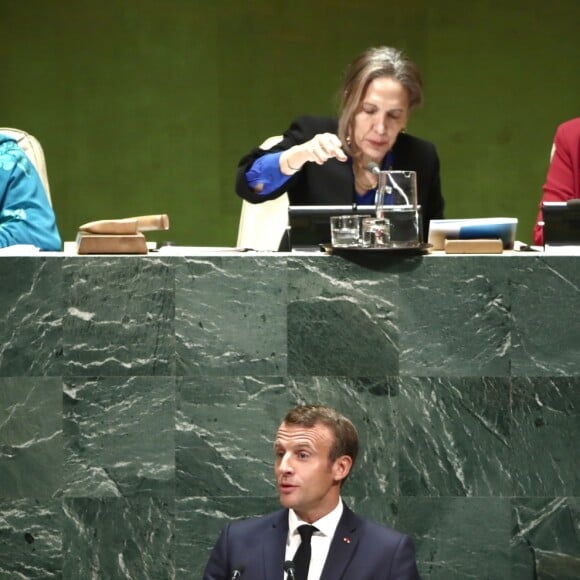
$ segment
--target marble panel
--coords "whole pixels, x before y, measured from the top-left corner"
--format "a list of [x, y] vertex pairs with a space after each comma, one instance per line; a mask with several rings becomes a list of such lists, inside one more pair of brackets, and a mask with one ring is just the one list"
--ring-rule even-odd
[[397, 375], [399, 368], [399, 332], [397, 314], [399, 275], [402, 265], [397, 261], [375, 262], [356, 262], [336, 257], [288, 259], [288, 371], [289, 375], [339, 376], [362, 377]]
[[169, 375], [174, 373], [175, 342], [174, 338], [175, 272], [168, 261], [156, 258], [134, 256], [112, 257], [99, 256], [82, 259], [66, 257], [64, 268], [64, 282], [66, 290], [66, 313], [64, 321], [65, 376], [81, 376]]
[[68, 497], [96, 497], [146, 495], [157, 496], [166, 496], [174, 494], [175, 473], [175, 379], [171, 377], [107, 377], [95, 379], [80, 377], [67, 379], [65, 386], [63, 425], [65, 446], [64, 495]]
[[496, 257], [480, 257], [475, 260], [471, 256], [433, 257], [424, 258], [419, 268], [401, 278], [400, 321], [400, 375], [423, 376], [502, 376], [510, 374], [509, 358], [512, 328], [508, 276], [509, 269], [507, 262], [498, 262]]
[[173, 500], [142, 496], [130, 498], [68, 498], [64, 500], [63, 549], [63, 577], [69, 579], [108, 578], [112, 579], [131, 578], [142, 580], [167, 580], [175, 578], [173, 546], [175, 516]]
[[573, 377], [519, 377], [513, 379], [513, 432], [512, 436], [513, 456], [511, 468], [513, 480], [513, 496], [580, 496], [580, 453], [578, 449], [580, 438], [580, 377]]
[[500, 377], [492, 378], [420, 378], [402, 377], [397, 418], [401, 437], [400, 476], [401, 495], [409, 496], [511, 496], [510, 391], [509, 379]]
[[63, 345], [62, 340], [62, 330], [64, 310], [62, 275], [62, 258], [3, 257], [0, 261], [0, 278], [2, 285], [0, 298], [0, 376], [62, 376]]
[[[492, 580], [509, 579], [511, 572], [510, 547], [511, 529], [511, 507], [509, 498], [476, 498], [444, 497], [436, 498], [419, 497], [415, 498], [399, 498], [398, 529], [414, 538], [417, 551], [417, 561], [422, 580]], [[529, 580], [535, 580], [530, 575]]]
[[55, 377], [19, 377], [17, 378], [0, 378], [0, 498], [4, 499], [11, 498], [15, 499], [31, 497], [40, 498], [54, 497], [62, 486], [63, 451], [62, 414], [62, 380]]
[[530, 498], [520, 498], [512, 499], [512, 527], [513, 531], [511, 539], [512, 555], [512, 580], [577, 580], [580, 576], [580, 497]]
[[571, 314], [576, 311], [580, 300], [580, 264], [577, 257], [569, 256], [540, 256], [534, 259], [518, 261], [511, 274], [512, 314], [514, 321], [514, 338], [511, 373], [516, 376], [565, 376], [580, 375], [580, 360], [578, 354], [578, 346], [580, 342], [580, 326]]
[[188, 258], [177, 268], [176, 325], [177, 351], [177, 374], [186, 376], [225, 375], [281, 376], [286, 373], [287, 350], [286, 345], [286, 260], [273, 257], [255, 257], [247, 255], [232, 257], [210, 257]]
[[292, 405], [292, 395], [280, 377], [185, 377], [178, 384], [176, 426], [176, 497], [199, 496], [276, 496], [273, 469], [273, 441], [282, 417]]
[[31, 580], [43, 580], [62, 577], [62, 524], [64, 519], [60, 500], [28, 498], [9, 501], [0, 500], [0, 578], [8, 580], [25, 578]]

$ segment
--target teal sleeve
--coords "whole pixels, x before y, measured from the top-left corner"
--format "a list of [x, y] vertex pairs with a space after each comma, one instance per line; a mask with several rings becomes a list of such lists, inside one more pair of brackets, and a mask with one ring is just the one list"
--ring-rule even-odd
[[62, 247], [61, 239], [57, 228], [55, 215], [36, 169], [16, 142], [12, 140], [3, 140], [0, 134], [0, 248], [20, 244], [31, 244], [42, 250], [60, 251]]

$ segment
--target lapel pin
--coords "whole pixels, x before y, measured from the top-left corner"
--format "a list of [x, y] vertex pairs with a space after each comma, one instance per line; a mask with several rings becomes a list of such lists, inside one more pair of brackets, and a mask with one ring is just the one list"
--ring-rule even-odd
[[351, 541], [349, 537], [344, 537], [343, 540], [344, 543], [349, 544], [350, 544]]

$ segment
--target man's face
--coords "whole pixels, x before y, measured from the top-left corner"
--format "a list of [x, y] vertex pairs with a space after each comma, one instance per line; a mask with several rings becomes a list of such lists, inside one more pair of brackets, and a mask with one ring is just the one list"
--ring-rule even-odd
[[328, 427], [322, 424], [317, 424], [311, 428], [282, 423], [278, 431], [274, 445], [275, 457], [275, 473], [281, 504], [287, 508], [293, 508], [304, 521], [313, 522], [330, 512], [338, 503], [340, 492], [340, 482], [347, 476], [352, 464], [351, 459], [346, 456], [339, 457], [332, 463], [329, 459], [329, 453], [334, 441], [334, 435]]

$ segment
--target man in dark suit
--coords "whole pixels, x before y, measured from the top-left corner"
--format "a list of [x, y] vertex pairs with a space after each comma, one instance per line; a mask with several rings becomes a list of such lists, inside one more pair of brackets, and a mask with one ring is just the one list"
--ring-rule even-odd
[[274, 445], [276, 478], [282, 510], [262, 517], [229, 523], [223, 530], [211, 554], [203, 576], [203, 580], [229, 580], [235, 578], [254, 580], [336, 580], [419, 580], [412, 540], [407, 536], [358, 516], [342, 502], [340, 491], [354, 464], [358, 451], [358, 435], [352, 422], [331, 408], [319, 406], [301, 406], [290, 411], [280, 425]]

